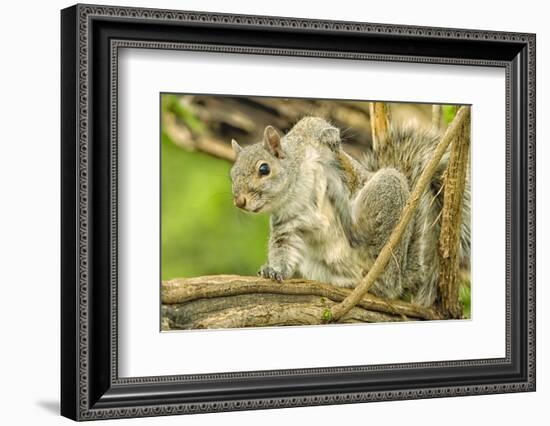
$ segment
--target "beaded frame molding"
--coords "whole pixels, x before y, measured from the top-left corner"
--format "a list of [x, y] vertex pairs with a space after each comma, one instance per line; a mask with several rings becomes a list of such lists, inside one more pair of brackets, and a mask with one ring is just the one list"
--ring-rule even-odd
[[[535, 34], [518, 33], [255, 16], [88, 5], [76, 5], [61, 12], [62, 84], [62, 175], [61, 414], [75, 420], [85, 420], [286, 407], [528, 391], [535, 391]], [[118, 378], [117, 275], [117, 176], [118, 52], [120, 48], [182, 50], [251, 54], [318, 57], [357, 60], [488, 66], [505, 68], [506, 78], [506, 352], [505, 358], [435, 362], [192, 375]]]

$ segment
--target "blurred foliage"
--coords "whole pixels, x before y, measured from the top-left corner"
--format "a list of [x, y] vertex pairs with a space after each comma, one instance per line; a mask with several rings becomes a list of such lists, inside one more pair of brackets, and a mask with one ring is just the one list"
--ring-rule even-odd
[[458, 106], [456, 105], [442, 105], [442, 113], [444, 121], [446, 125], [450, 124], [451, 122], [454, 118], [455, 117], [458, 110]]
[[230, 164], [205, 154], [188, 152], [174, 145], [166, 134], [162, 134], [162, 224], [161, 228], [162, 260], [162, 279], [218, 274], [231, 274], [254, 275], [266, 259], [266, 251], [269, 228], [267, 216], [261, 215], [253, 215], [242, 212], [233, 206], [229, 174]]
[[[188, 151], [179, 146], [163, 129], [161, 155], [162, 173], [161, 226], [161, 274], [163, 280], [179, 277], [188, 277], [219, 274], [255, 275], [261, 265], [266, 262], [269, 231], [269, 220], [267, 215], [256, 215], [244, 212], [234, 207], [229, 174], [231, 163], [201, 152]], [[205, 109], [224, 104], [224, 97], [200, 96], [189, 97], [164, 93], [161, 98], [162, 114], [170, 113], [176, 116], [180, 124], [195, 138], [205, 135], [216, 138], [222, 143], [227, 143], [231, 137], [244, 134], [243, 130], [236, 127], [239, 120], [226, 123], [213, 123], [202, 120]], [[419, 117], [422, 125], [430, 125], [431, 105], [411, 104], [392, 104], [392, 116], [399, 121], [413, 117]], [[232, 103], [225, 105], [225, 112], [244, 115], [256, 121], [258, 129], [253, 132], [254, 136], [261, 134], [266, 118], [251, 116], [251, 103], [255, 98], [226, 98]], [[466, 279], [461, 285], [459, 297], [464, 307], [464, 318], [470, 318], [470, 282]], [[445, 128], [452, 120], [458, 111], [456, 105], [442, 105], [442, 114]], [[252, 110], [262, 111], [265, 117], [266, 102], [278, 102], [272, 98], [253, 105]], [[325, 108], [340, 108], [332, 101], [311, 101]], [[294, 100], [281, 99], [280, 110], [288, 111]], [[364, 107], [355, 102], [351, 107], [368, 111], [368, 105]], [[203, 113], [199, 114], [199, 103], [208, 101], [207, 105], [202, 105]], [[347, 108], [349, 113], [350, 104], [343, 102], [340, 110]], [[223, 118], [229, 120], [236, 118], [223, 113]], [[305, 100], [295, 100], [303, 109]], [[291, 119], [284, 127], [290, 128], [295, 118]], [[269, 104], [270, 111], [275, 110], [277, 105]], [[242, 111], [238, 108], [242, 100]], [[249, 135], [248, 140], [257, 138]]]
[[192, 131], [201, 133], [205, 131], [205, 125], [200, 120], [192, 111], [191, 109], [185, 107], [180, 101], [180, 97], [176, 95], [170, 94], [163, 94], [161, 98], [162, 106], [162, 111], [168, 111], [173, 113]]
[[459, 299], [463, 307], [464, 318], [469, 319], [471, 318], [471, 286], [469, 280], [466, 280], [461, 283], [459, 290]]

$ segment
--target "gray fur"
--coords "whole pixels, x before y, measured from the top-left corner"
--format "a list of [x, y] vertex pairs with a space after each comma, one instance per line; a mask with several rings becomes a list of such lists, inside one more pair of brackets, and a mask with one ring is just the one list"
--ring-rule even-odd
[[[390, 129], [393, 151], [380, 155], [369, 151], [360, 163], [341, 150], [339, 130], [321, 118], [307, 117], [301, 120], [281, 139], [273, 128], [266, 129], [263, 142], [242, 148], [235, 143], [233, 147], [237, 155], [231, 174], [234, 197], [246, 197], [246, 211], [271, 213], [271, 229], [267, 262], [258, 272], [262, 276], [278, 280], [298, 276], [344, 287], [355, 287], [372, 265], [396, 224], [410, 193], [438, 141], [439, 135], [410, 128]], [[408, 291], [412, 294], [415, 302], [424, 306], [430, 306], [437, 296], [439, 216], [442, 206], [442, 176], [449, 158], [445, 155], [429, 189], [422, 195], [418, 209], [385, 271], [370, 291], [383, 297], [398, 298]], [[468, 182], [464, 203], [461, 248], [461, 258], [469, 260], [470, 240], [470, 198]], [[264, 162], [269, 165], [271, 173], [264, 177], [258, 173], [259, 166]]]

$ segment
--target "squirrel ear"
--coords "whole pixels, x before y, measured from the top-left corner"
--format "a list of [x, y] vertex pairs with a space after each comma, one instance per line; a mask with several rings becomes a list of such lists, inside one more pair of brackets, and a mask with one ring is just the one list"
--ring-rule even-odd
[[234, 152], [236, 158], [239, 155], [242, 150], [242, 148], [235, 139], [232, 139], [231, 142], [232, 148]]
[[267, 126], [264, 131], [264, 145], [266, 149], [276, 157], [280, 159], [284, 157], [281, 144], [281, 138], [278, 132], [271, 126]]
[[341, 144], [340, 133], [339, 129], [332, 127], [328, 127], [321, 132], [320, 138], [320, 142], [327, 145], [333, 152], [339, 149]]

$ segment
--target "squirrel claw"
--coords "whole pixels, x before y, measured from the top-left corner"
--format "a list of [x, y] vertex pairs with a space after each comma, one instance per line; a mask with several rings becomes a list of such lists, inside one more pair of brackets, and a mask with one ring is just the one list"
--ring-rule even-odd
[[264, 266], [258, 271], [258, 275], [264, 278], [266, 278], [278, 281], [278, 282], [282, 282], [283, 278], [282, 273], [269, 266]]

